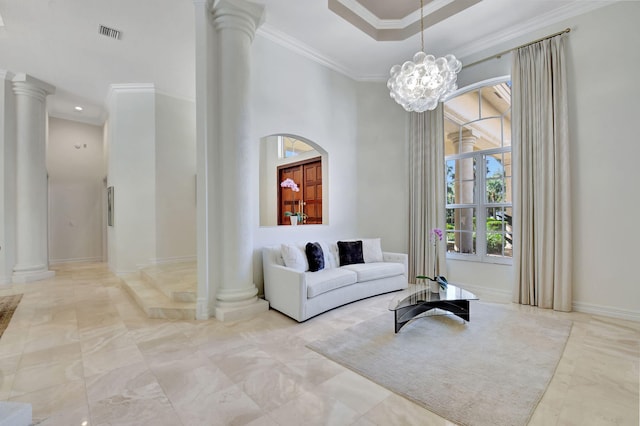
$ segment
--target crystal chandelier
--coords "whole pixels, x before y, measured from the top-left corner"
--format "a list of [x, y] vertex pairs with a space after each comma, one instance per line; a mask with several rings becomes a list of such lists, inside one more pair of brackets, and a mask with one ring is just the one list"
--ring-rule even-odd
[[457, 73], [462, 69], [462, 63], [451, 54], [436, 59], [433, 55], [424, 54], [424, 23], [423, 0], [420, 0], [421, 14], [421, 51], [415, 54], [412, 61], [405, 62], [402, 66], [396, 65], [391, 68], [390, 75], [387, 85], [390, 91], [390, 96], [408, 112], [422, 112], [435, 109], [439, 101], [449, 94], [457, 89]]

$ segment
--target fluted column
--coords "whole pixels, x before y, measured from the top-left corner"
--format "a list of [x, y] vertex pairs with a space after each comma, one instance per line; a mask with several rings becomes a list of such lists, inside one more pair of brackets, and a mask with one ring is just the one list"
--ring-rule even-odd
[[244, 0], [220, 0], [213, 8], [213, 24], [216, 32], [218, 73], [216, 82], [218, 98], [217, 143], [219, 156], [221, 186], [219, 186], [221, 239], [219, 253], [222, 258], [220, 280], [216, 294], [216, 317], [220, 320], [232, 320], [249, 316], [268, 309], [268, 302], [257, 298], [258, 289], [253, 282], [253, 244], [252, 207], [255, 201], [251, 199], [251, 160], [255, 147], [249, 139], [249, 102], [250, 48], [256, 30], [262, 20], [264, 7]]
[[52, 86], [24, 75], [20, 75], [13, 79], [13, 90], [15, 94], [16, 116], [16, 140], [17, 144], [16, 165], [16, 261], [13, 271], [12, 282], [29, 282], [53, 277], [56, 272], [48, 270], [48, 217], [46, 155], [46, 96], [55, 90]]
[[[475, 182], [473, 158], [456, 159], [455, 188], [455, 203], [459, 204], [474, 203], [474, 188]], [[462, 232], [456, 232], [455, 244], [460, 253], [474, 253], [473, 246], [473, 211], [470, 209], [456, 209], [455, 216], [455, 220], [456, 230]], [[459, 154], [472, 152], [477, 139], [469, 130], [464, 130], [461, 135], [457, 132], [449, 134], [448, 138], [453, 142], [454, 152]]]

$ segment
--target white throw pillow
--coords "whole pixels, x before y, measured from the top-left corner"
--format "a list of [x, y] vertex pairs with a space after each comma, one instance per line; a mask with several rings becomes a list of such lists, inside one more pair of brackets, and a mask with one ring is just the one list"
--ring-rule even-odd
[[305, 253], [303, 249], [297, 245], [291, 244], [282, 244], [281, 247], [282, 256], [286, 267], [288, 267], [296, 270], [300, 272], [306, 272], [309, 268], [307, 258]]
[[381, 238], [372, 238], [370, 239], [362, 239], [363, 245], [363, 256], [365, 263], [378, 262], [383, 262], [383, 253], [381, 247]]
[[[337, 262], [333, 250], [334, 250], [331, 245], [323, 241], [319, 241], [323, 251], [325, 259], [325, 269], [331, 269], [337, 267]], [[335, 249], [337, 252], [337, 246], [334, 242]]]

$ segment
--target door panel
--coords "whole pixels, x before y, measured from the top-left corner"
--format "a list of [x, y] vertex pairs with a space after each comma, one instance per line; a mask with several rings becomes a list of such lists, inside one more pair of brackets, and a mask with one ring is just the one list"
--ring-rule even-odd
[[305, 179], [304, 184], [304, 202], [305, 213], [309, 216], [305, 219], [305, 223], [312, 224], [322, 224], [322, 173], [321, 160], [316, 161], [303, 165]]
[[[278, 171], [278, 194], [279, 198], [278, 225], [290, 225], [290, 221], [289, 217], [285, 216], [285, 212], [304, 212], [307, 216], [301, 224], [322, 224], [322, 167], [320, 157], [309, 161], [299, 163], [279, 168]], [[300, 188], [300, 192], [294, 192], [289, 188], [284, 188], [280, 187], [280, 183], [290, 177]]]

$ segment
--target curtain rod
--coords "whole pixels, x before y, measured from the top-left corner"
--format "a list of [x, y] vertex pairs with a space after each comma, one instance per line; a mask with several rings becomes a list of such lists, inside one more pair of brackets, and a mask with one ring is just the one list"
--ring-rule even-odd
[[571, 30], [571, 28], [566, 28], [566, 29], [524, 44], [515, 47], [492, 55], [483, 59], [478, 60], [470, 64], [462, 66], [465, 68], [470, 67], [489, 60], [494, 58], [498, 59], [505, 54], [509, 53], [514, 50], [522, 48], [539, 42], [565, 33], [569, 33]]

